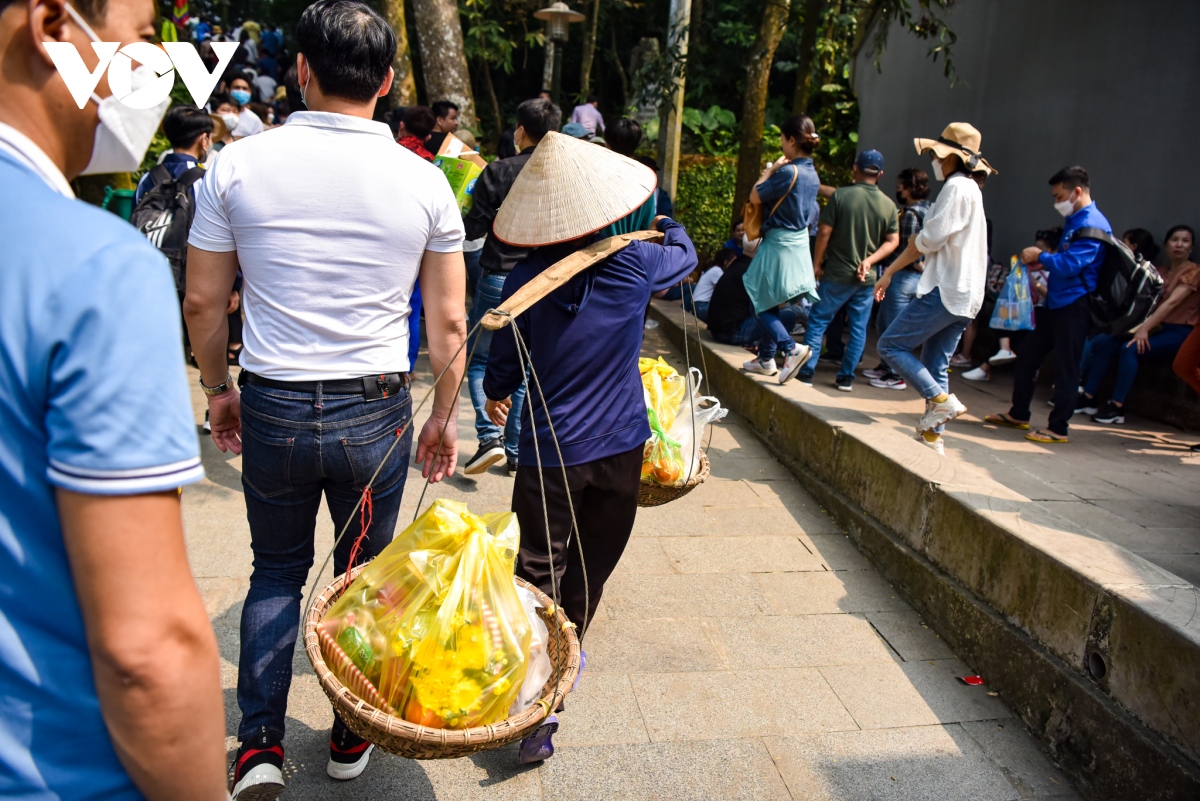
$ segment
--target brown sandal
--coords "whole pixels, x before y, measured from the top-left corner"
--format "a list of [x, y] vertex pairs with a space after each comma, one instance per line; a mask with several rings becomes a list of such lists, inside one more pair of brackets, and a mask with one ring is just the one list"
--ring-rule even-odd
[[1011, 417], [1008, 413], [988, 414], [984, 419], [985, 422], [1004, 427], [1012, 428], [1020, 430], [1029, 430], [1030, 424], [1026, 421], [1021, 421]]

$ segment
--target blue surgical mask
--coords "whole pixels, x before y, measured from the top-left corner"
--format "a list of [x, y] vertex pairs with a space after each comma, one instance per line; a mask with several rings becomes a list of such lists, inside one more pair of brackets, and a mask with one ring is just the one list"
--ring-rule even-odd
[[232, 90], [230, 94], [233, 99], [240, 105], [243, 106], [247, 104], [251, 101], [251, 95], [249, 91], [243, 90]]

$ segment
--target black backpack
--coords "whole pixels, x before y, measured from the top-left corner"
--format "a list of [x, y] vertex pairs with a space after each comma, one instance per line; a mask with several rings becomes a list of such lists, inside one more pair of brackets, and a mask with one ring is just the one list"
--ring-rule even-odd
[[187, 240], [195, 211], [191, 187], [204, 176], [205, 168], [198, 166], [189, 169], [176, 178], [172, 178], [166, 166], [158, 165], [148, 174], [152, 185], [132, 212], [130, 222], [156, 247], [166, 256], [170, 264], [177, 291], [182, 297], [186, 286]]
[[1093, 327], [1098, 333], [1123, 334], [1146, 320], [1162, 295], [1164, 283], [1156, 268], [1144, 259], [1140, 253], [1134, 253], [1119, 239], [1096, 227], [1085, 227], [1074, 232], [1072, 239], [1081, 238], [1094, 239], [1107, 245], [1104, 260], [1099, 268], [1096, 288], [1088, 298]]

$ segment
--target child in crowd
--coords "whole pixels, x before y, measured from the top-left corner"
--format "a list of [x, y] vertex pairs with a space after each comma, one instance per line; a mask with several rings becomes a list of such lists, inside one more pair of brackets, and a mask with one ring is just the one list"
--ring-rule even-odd
[[704, 271], [692, 290], [684, 295], [684, 307], [702, 321], [707, 322], [709, 305], [716, 285], [723, 275], [725, 270], [738, 256], [737, 252], [729, 248], [724, 248], [718, 253], [711, 266]]

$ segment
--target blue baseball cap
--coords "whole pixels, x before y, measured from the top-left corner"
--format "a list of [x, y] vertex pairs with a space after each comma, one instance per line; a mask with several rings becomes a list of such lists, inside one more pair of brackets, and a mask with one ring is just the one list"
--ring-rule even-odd
[[588, 138], [592, 135], [588, 131], [582, 124], [575, 122], [570, 122], [560, 130], [564, 134], [576, 138]]
[[877, 150], [872, 149], [861, 152], [857, 157], [855, 164], [861, 171], [878, 173], [883, 171], [884, 167], [884, 159], [882, 154]]

